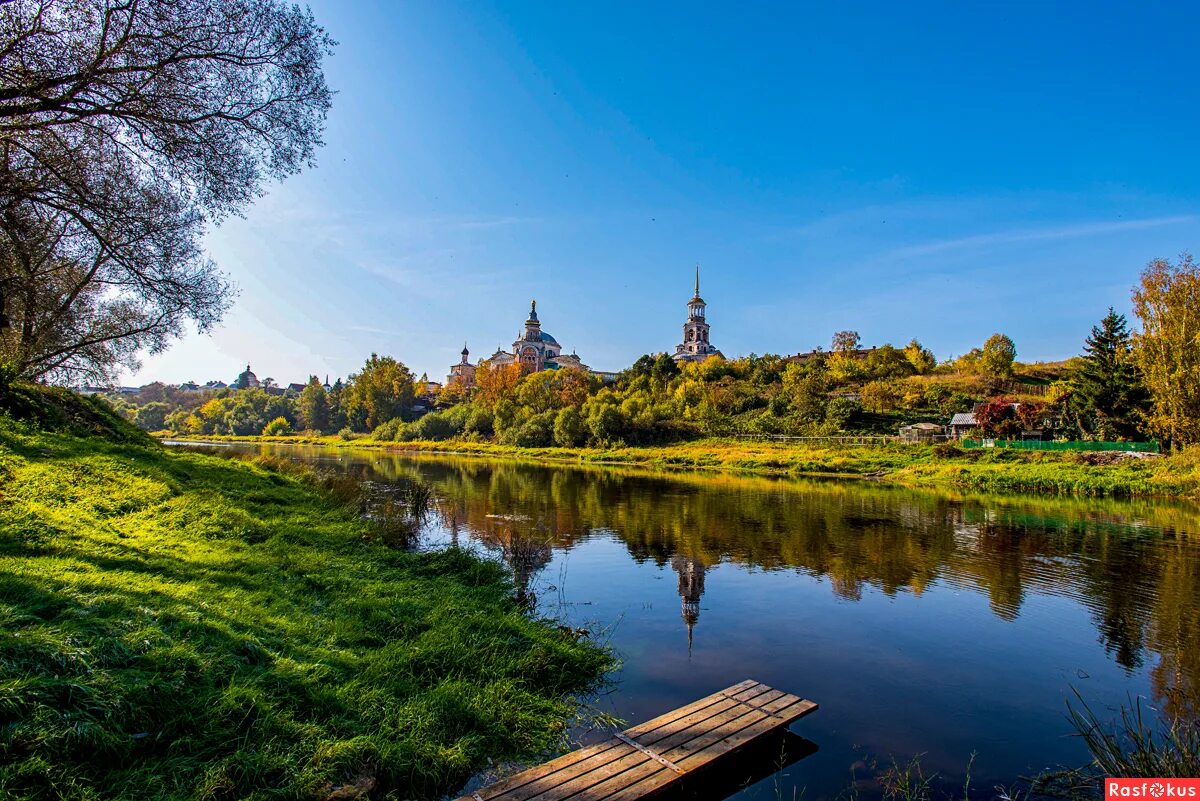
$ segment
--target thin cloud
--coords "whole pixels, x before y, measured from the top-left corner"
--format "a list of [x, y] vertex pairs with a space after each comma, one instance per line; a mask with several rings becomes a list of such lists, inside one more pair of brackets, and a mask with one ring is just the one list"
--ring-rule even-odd
[[943, 240], [900, 248], [889, 253], [887, 258], [900, 258], [931, 255], [948, 251], [970, 249], [1006, 244], [1107, 235], [1128, 231], [1195, 222], [1200, 219], [1197, 215], [1179, 215], [1175, 216], [1113, 222], [1091, 223], [1040, 229], [1024, 229]]

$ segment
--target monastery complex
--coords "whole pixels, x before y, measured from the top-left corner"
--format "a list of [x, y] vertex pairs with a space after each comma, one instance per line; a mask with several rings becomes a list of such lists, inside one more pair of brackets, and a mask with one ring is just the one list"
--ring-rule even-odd
[[[528, 372], [562, 369], [579, 369], [609, 378], [609, 374], [594, 371], [574, 353], [563, 354], [561, 344], [548, 332], [543, 330], [537, 314], [536, 301], [533, 301], [522, 333], [512, 344], [510, 352], [498, 348], [496, 352], [475, 364], [470, 363], [468, 348], [464, 344], [460, 362], [451, 366], [447, 386], [473, 387], [479, 370], [518, 364]], [[672, 358], [677, 362], [701, 362], [711, 357], [724, 355], [710, 342], [710, 326], [706, 320], [706, 305], [699, 292], [699, 270], [697, 266], [694, 294], [687, 304], [688, 315], [683, 327], [682, 342], [676, 346]]]

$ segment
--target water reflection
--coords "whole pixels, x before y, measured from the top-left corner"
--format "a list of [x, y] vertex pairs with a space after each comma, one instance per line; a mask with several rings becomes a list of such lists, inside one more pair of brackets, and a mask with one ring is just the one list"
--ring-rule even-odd
[[687, 636], [689, 657], [692, 651], [694, 628], [700, 617], [700, 601], [704, 591], [704, 580], [707, 567], [702, 561], [696, 558], [677, 554], [671, 558], [671, 566], [678, 576], [678, 591], [681, 601], [681, 615], [687, 627]]
[[796, 787], [809, 787], [809, 798], [835, 797], [861, 754], [926, 754], [929, 768], [953, 777], [976, 749], [979, 786], [1086, 759], [1078, 740], [1068, 739], [1062, 701], [1076, 685], [1101, 707], [1144, 693], [1168, 712], [1195, 716], [1200, 706], [1200, 513], [1195, 506], [1168, 503], [980, 497], [912, 491], [860, 483], [801, 482], [725, 475], [671, 474], [463, 459], [314, 451], [312, 457], [378, 481], [418, 480], [432, 489], [446, 542], [482, 543], [504, 559], [522, 601], [563, 615], [574, 625], [612, 627], [612, 642], [626, 662], [610, 711], [631, 721], [642, 720], [748, 677], [810, 695], [823, 709], [800, 727], [822, 750], [797, 766]]
[[828, 580], [836, 598], [857, 602], [868, 585], [890, 595], [908, 591], [918, 596], [935, 581], [985, 593], [992, 611], [1000, 620], [1016, 621], [1029, 594], [1070, 597], [1087, 607], [1105, 647], [1117, 663], [1130, 672], [1155, 659], [1152, 675], [1155, 698], [1173, 712], [1195, 712], [1200, 676], [1200, 554], [1195, 544], [1200, 521], [1195, 508], [1181, 505], [959, 497], [852, 484], [787, 482], [730, 476], [664, 476], [608, 470], [549, 468], [519, 463], [388, 457], [374, 459], [373, 472], [388, 479], [419, 478], [434, 487], [443, 520], [502, 552], [521, 597], [529, 601], [534, 574], [550, 563], [552, 548], [568, 549], [597, 535], [619, 537], [635, 561], [667, 565], [675, 572], [689, 650], [700, 618], [706, 571], [725, 561], [767, 571], [790, 570]]

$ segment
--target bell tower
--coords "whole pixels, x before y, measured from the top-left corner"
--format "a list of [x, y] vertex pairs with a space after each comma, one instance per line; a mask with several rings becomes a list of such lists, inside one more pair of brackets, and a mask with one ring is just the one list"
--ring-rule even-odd
[[696, 269], [694, 294], [687, 304], [688, 312], [688, 318], [683, 327], [683, 343], [686, 353], [690, 355], [703, 355], [707, 353], [709, 347], [709, 333], [710, 327], [706, 320], [706, 305], [699, 292], [699, 268], [697, 264]]
[[699, 293], [699, 264], [696, 265], [694, 293], [687, 305], [689, 315], [683, 326], [683, 342], [677, 345], [673, 357], [676, 361], [703, 361], [711, 356], [719, 355], [719, 351], [711, 344], [709, 337], [710, 327], [706, 320], [706, 304]]

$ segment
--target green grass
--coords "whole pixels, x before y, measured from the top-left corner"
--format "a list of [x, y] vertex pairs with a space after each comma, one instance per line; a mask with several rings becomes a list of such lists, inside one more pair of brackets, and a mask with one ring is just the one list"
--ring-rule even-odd
[[0, 798], [159, 799], [324, 798], [342, 784], [370, 790], [372, 797], [433, 797], [451, 791], [491, 760], [530, 759], [560, 749], [579, 702], [611, 665], [608, 652], [521, 613], [500, 567], [457, 551], [416, 554], [378, 544], [357, 517], [305, 478], [264, 464], [167, 450], [134, 437], [118, 420], [84, 420], [38, 415], [39, 425], [0, 418]]
[[523, 448], [486, 442], [457, 441], [392, 443], [359, 438], [296, 437], [198, 437], [193, 439], [308, 444], [339, 448], [367, 448], [412, 452], [447, 453], [567, 462], [732, 471], [772, 475], [865, 477], [912, 487], [946, 488], [975, 492], [1065, 495], [1096, 497], [1150, 497], [1200, 500], [1200, 449], [1143, 461], [1131, 459], [1112, 464], [1090, 464], [1084, 455], [1068, 452], [1044, 452], [995, 449], [957, 450], [895, 443], [875, 445], [821, 444], [724, 439], [711, 439], [660, 446], [593, 448]]

